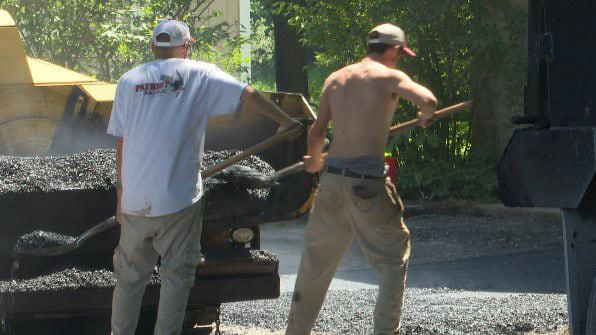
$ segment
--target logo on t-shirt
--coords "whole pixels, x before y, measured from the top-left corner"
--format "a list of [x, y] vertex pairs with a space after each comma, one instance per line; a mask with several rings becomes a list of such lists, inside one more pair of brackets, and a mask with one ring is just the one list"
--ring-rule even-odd
[[156, 83], [151, 83], [139, 84], [135, 86], [135, 93], [141, 92], [145, 95], [161, 95], [166, 94], [170, 91], [174, 92], [177, 98], [181, 94], [185, 87], [183, 78], [178, 71], [176, 71], [177, 79], [175, 79], [171, 76], [163, 75], [160, 76], [161, 81]]

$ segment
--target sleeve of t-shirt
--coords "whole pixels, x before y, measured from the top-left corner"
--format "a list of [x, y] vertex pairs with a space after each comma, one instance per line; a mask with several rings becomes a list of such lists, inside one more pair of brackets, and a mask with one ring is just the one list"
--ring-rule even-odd
[[122, 96], [123, 84], [121, 80], [118, 83], [112, 109], [107, 131], [108, 134], [118, 137], [124, 137], [124, 126], [125, 114], [124, 105], [122, 100]]
[[208, 81], [208, 89], [207, 96], [209, 101], [208, 106], [209, 115], [214, 116], [232, 113], [238, 110], [241, 95], [248, 84], [242, 82], [218, 68], [214, 66], [214, 68], [209, 72]]

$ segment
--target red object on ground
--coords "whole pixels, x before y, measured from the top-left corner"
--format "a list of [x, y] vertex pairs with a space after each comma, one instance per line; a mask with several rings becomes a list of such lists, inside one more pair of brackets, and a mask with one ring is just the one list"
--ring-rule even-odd
[[389, 167], [388, 171], [387, 172], [387, 176], [389, 176], [393, 184], [396, 184], [397, 178], [397, 162], [396, 158], [392, 157], [385, 157], [385, 162]]

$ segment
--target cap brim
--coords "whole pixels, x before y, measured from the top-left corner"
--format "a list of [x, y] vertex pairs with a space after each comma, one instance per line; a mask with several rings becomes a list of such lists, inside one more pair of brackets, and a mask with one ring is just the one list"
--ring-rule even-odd
[[406, 54], [407, 56], [412, 57], [416, 57], [416, 53], [412, 51], [412, 50], [407, 47], [402, 47], [402, 49]]
[[189, 40], [189, 41], [191, 44], [196, 42], [196, 40], [191, 36]]

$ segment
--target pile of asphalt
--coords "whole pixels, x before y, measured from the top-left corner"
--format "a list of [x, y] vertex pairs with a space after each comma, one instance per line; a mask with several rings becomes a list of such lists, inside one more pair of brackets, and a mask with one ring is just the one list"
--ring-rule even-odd
[[[240, 151], [234, 150], [229, 150], [215, 151], [207, 150], [204, 155], [203, 162], [203, 167], [207, 168], [215, 164], [233, 156], [241, 152]], [[258, 157], [253, 155], [237, 163], [238, 165], [242, 165], [247, 166], [263, 173], [271, 174], [275, 171], [270, 165]]]
[[[71, 268], [45, 275], [28, 279], [7, 281], [0, 281], [0, 293], [20, 293], [43, 292], [50, 292], [68, 290], [75, 290], [89, 288], [114, 288], [116, 281], [113, 272], [103, 269], [87, 270], [83, 270], [75, 268]], [[158, 275], [155, 271], [148, 281], [148, 285], [155, 286], [160, 284], [160, 280]]]
[[57, 157], [32, 157], [0, 156], [0, 195], [38, 192], [45, 193], [70, 190], [106, 190], [113, 186], [115, 181], [115, 150], [97, 149], [69, 156]]
[[[86, 288], [110, 288], [114, 287], [116, 280], [112, 271], [101, 269], [89, 269], [69, 268], [64, 270], [48, 274], [27, 279], [0, 281], [0, 293], [46, 292], [66, 290], [74, 290]], [[247, 256], [247, 261], [254, 264], [268, 264], [278, 259], [275, 255], [265, 250], [250, 250]], [[148, 282], [149, 286], [156, 286], [160, 284], [160, 279], [157, 271], [154, 271]], [[210, 262], [208, 257], [207, 262]]]
[[[249, 200], [265, 200], [269, 195], [270, 189], [262, 187], [266, 184], [267, 178], [273, 175], [275, 171], [270, 165], [258, 157], [253, 155], [224, 170], [207, 179], [204, 181], [206, 194], [220, 197], [232, 194], [238, 195], [241, 192], [248, 196]], [[206, 151], [203, 160], [203, 167], [207, 168], [217, 163], [235, 155], [240, 152], [233, 150], [224, 150], [222, 151]]]
[[273, 262], [277, 262], [278, 260], [277, 256], [269, 251], [259, 249], [257, 250], [250, 250], [250, 256], [248, 260], [250, 262], [256, 264], [269, 264]]
[[[0, 156], [0, 195], [29, 193], [38, 192], [44, 193], [74, 190], [107, 190], [115, 185], [115, 151], [110, 149], [96, 149], [69, 156], [55, 157], [51, 156], [41, 157]], [[210, 178], [206, 182], [206, 189], [225, 193], [231, 190], [238, 191], [247, 191], [252, 198], [265, 198], [268, 194], [268, 190], [262, 188], [267, 178], [275, 172], [272, 167], [257, 156], [252, 156]], [[203, 166], [208, 167], [234, 155], [239, 151], [226, 150], [222, 151], [207, 151], [204, 156], [204, 162]]]
[[44, 231], [40, 230], [35, 230], [37, 231], [20, 236], [15, 246], [15, 251], [19, 252], [43, 248], [64, 246], [74, 242], [75, 241], [75, 237], [64, 235], [57, 233]]
[[[567, 321], [566, 304], [565, 296], [561, 294], [536, 294], [475, 292], [446, 289], [428, 289], [415, 288], [407, 289], [402, 317], [402, 334], [442, 335], [447, 334], [484, 334], [489, 335], [535, 334], [552, 333], [563, 328]], [[342, 334], [357, 335], [373, 333], [373, 311], [378, 290], [364, 289], [351, 291], [330, 291], [314, 328], [315, 334]], [[255, 301], [224, 304], [222, 308], [222, 324], [227, 325], [243, 326], [245, 332], [252, 327], [264, 328], [281, 333], [285, 329], [292, 293], [287, 293], [275, 300]], [[229, 335], [237, 335], [233, 332]]]

